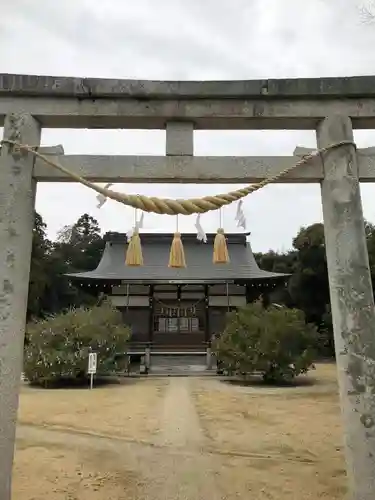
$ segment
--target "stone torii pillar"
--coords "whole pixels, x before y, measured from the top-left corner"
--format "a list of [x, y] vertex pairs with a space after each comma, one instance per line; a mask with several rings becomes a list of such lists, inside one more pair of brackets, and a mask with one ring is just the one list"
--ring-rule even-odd
[[[11, 484], [19, 390], [22, 369], [25, 328], [34, 218], [34, 206], [36, 185], [32, 178], [34, 159], [32, 155], [5, 145], [1, 148], [0, 163], [0, 424], [0, 500], [11, 500]], [[25, 114], [15, 115], [11, 114], [6, 117], [4, 128], [4, 138], [35, 146], [40, 144], [41, 128], [39, 124], [32, 116]]]
[[[344, 433], [347, 470], [351, 500], [373, 500], [375, 496], [375, 310], [365, 233], [358, 175], [357, 156], [354, 146], [348, 145], [329, 151], [323, 155], [324, 179], [321, 186], [325, 236], [332, 316], [333, 323], [341, 405], [344, 423]], [[329, 116], [318, 125], [317, 132], [318, 147], [321, 148], [342, 140], [353, 140], [351, 120], [345, 116]]]

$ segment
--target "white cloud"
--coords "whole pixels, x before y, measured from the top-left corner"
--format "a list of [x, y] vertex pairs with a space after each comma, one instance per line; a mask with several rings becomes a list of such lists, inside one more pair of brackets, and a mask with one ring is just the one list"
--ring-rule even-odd
[[[311, 0], [305, 3], [298, 0], [234, 0], [230, 3], [213, 0], [139, 0], [135, 2], [120, 2], [113, 0], [66, 0], [60, 3], [47, 0], [14, 0], [3, 5], [0, 21], [0, 63], [2, 72], [97, 77], [156, 79], [241, 79], [363, 75], [375, 73], [375, 27], [361, 23], [356, 1], [346, 0], [344, 9], [341, 0]], [[244, 205], [254, 250], [288, 248], [299, 227], [322, 219], [319, 189], [316, 185], [278, 185], [268, 187], [248, 198]], [[95, 207], [95, 194], [78, 185], [43, 184], [38, 187], [37, 208], [47, 221], [52, 237], [62, 225], [74, 222], [82, 213], [87, 212], [98, 218], [103, 230], [126, 231], [133, 220], [132, 211], [109, 201], [99, 212]], [[164, 154], [164, 131], [116, 131], [44, 130], [43, 144], [63, 144], [67, 153], [146, 154]], [[314, 132], [249, 132], [200, 132], [195, 134], [195, 154], [289, 155], [296, 145], [315, 146]], [[157, 185], [141, 185], [117, 186], [119, 190], [171, 197], [190, 197], [213, 193], [234, 188], [230, 186]], [[144, 221], [147, 229], [173, 231], [175, 226], [173, 218], [147, 215]], [[365, 216], [375, 222], [375, 212], [371, 184], [362, 187]], [[359, 146], [375, 145], [375, 131], [361, 131], [354, 134]], [[217, 230], [218, 214], [208, 214], [201, 218], [206, 231]], [[224, 210], [226, 230], [234, 230], [235, 206]], [[194, 232], [194, 218], [180, 217], [180, 227]]]

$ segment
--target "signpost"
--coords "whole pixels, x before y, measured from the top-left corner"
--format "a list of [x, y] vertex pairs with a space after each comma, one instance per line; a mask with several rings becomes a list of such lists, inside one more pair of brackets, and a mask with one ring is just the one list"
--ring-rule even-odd
[[90, 353], [89, 352], [88, 365], [88, 372], [90, 375], [90, 389], [93, 389], [93, 377], [97, 370], [97, 353], [92, 353], [94, 352]]

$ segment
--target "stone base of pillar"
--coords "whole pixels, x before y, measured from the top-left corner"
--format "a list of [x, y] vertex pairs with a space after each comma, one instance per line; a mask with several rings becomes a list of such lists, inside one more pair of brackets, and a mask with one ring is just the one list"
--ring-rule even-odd
[[147, 347], [145, 350], [145, 364], [146, 372], [148, 372], [150, 368], [151, 364], [151, 351], [150, 347]]

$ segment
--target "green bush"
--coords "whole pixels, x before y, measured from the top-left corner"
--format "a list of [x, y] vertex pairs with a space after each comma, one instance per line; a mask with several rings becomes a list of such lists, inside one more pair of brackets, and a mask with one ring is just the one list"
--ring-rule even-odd
[[265, 309], [259, 301], [228, 314], [227, 325], [222, 335], [213, 343], [213, 348], [221, 365], [225, 372], [244, 376], [259, 372], [266, 382], [273, 383], [290, 382], [293, 378], [302, 373], [306, 373], [313, 363], [317, 338], [317, 331], [314, 325], [306, 324], [303, 312], [299, 310], [273, 306]]
[[[91, 351], [96, 352], [98, 357], [98, 374], [107, 374], [119, 369], [124, 369], [124, 357], [119, 357], [116, 362], [116, 353], [124, 353], [127, 349], [127, 343], [130, 333], [129, 328], [123, 324], [123, 319], [120, 311], [112, 307], [110, 303], [106, 302], [91, 308], [82, 307], [29, 324], [27, 328], [28, 342], [25, 346], [24, 361], [24, 372], [27, 379], [32, 383], [39, 384], [45, 386], [61, 382], [84, 381], [87, 377], [88, 356]], [[123, 366], [118, 366], [119, 362]]]

